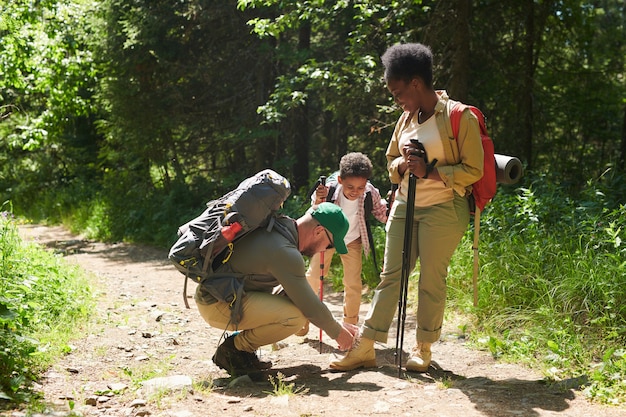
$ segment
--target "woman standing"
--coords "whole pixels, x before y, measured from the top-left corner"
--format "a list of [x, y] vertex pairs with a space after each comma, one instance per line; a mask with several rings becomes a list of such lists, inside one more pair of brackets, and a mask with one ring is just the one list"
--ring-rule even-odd
[[[456, 103], [450, 99], [445, 91], [438, 91], [433, 88], [432, 53], [427, 46], [417, 43], [395, 45], [387, 49], [382, 58], [385, 82], [396, 103], [404, 111], [397, 123], [386, 152], [389, 175], [392, 183], [400, 185], [386, 228], [387, 232], [383, 271], [369, 311], [366, 317], [356, 344], [344, 357], [331, 360], [330, 367], [337, 370], [348, 370], [376, 366], [374, 341], [386, 343], [389, 331], [398, 303], [402, 270], [402, 256], [406, 215], [408, 179], [410, 172], [417, 177], [414, 202], [413, 233], [412, 251], [410, 255], [410, 270], [414, 269], [418, 257], [420, 261], [417, 315], [416, 344], [406, 365], [408, 371], [425, 372], [431, 363], [431, 345], [440, 338], [446, 299], [446, 279], [449, 262], [469, 223], [469, 208], [467, 198], [472, 184], [483, 176], [483, 153], [478, 122], [469, 109], [462, 114], [458, 139], [452, 138], [449, 118], [450, 110]], [[417, 139], [421, 144], [412, 143], [411, 139]]]

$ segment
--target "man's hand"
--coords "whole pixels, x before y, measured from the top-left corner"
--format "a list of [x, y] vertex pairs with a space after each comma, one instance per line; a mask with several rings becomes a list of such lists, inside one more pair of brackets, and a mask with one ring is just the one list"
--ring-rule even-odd
[[353, 324], [343, 322], [342, 325], [345, 329], [349, 331], [353, 336], [355, 338], [358, 336], [359, 332], [359, 327]]
[[351, 349], [355, 341], [358, 334], [358, 327], [347, 323], [342, 323], [342, 329], [339, 335], [336, 339], [339, 346], [339, 349], [343, 351]]

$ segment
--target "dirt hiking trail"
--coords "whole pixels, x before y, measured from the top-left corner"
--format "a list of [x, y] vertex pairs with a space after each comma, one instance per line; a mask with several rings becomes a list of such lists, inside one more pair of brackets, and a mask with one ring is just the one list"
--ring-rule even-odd
[[[71, 406], [75, 416], [162, 416], [183, 417], [206, 416], [373, 416], [499, 417], [518, 416], [626, 417], [626, 407], [607, 407], [589, 403], [580, 391], [581, 381], [571, 380], [547, 385], [539, 373], [517, 365], [498, 362], [487, 352], [468, 349], [457, 325], [447, 322], [441, 342], [433, 345], [433, 363], [428, 373], [403, 373], [400, 378], [394, 362], [395, 322], [387, 345], [376, 344], [378, 368], [346, 372], [331, 372], [327, 365], [331, 354], [338, 353], [335, 342], [324, 334], [321, 355], [317, 328], [312, 325], [306, 337], [292, 336], [273, 348], [267, 345], [260, 350], [260, 358], [274, 362], [267, 381], [254, 382], [245, 377], [233, 380], [210, 361], [222, 332], [207, 325], [199, 315], [190, 297], [190, 309], [185, 308], [182, 296], [183, 276], [169, 263], [165, 250], [136, 245], [98, 243], [71, 234], [61, 227], [20, 226], [22, 237], [39, 242], [92, 274], [98, 301], [95, 323], [71, 343], [74, 350], [42, 376], [41, 389], [52, 408], [41, 415], [67, 416]], [[325, 300], [338, 318], [341, 314], [341, 295], [325, 288]], [[414, 324], [407, 323], [404, 350], [409, 351], [414, 341]], [[279, 387], [289, 385], [296, 395], [276, 395]], [[17, 417], [25, 416], [24, 412], [12, 411], [3, 415]], [[196, 284], [190, 283], [188, 293], [192, 294]], [[363, 305], [362, 318], [369, 306]]]

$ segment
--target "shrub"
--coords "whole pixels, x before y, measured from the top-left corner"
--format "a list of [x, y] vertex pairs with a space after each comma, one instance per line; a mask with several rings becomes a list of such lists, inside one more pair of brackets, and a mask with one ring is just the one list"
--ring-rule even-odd
[[9, 213], [4, 212], [0, 218], [0, 274], [3, 278], [0, 282], [0, 347], [0, 398], [12, 402], [23, 401], [29, 397], [32, 382], [36, 380], [42, 370], [53, 362], [55, 358], [69, 351], [69, 335], [76, 334], [75, 329], [89, 316], [93, 306], [91, 293], [85, 277], [77, 266], [70, 266], [61, 257], [42, 249], [39, 245], [23, 243], [19, 236], [14, 221]]

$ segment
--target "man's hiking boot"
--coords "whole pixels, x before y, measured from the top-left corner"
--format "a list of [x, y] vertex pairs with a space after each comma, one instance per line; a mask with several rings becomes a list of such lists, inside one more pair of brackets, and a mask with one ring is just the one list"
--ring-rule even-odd
[[342, 371], [347, 371], [363, 367], [367, 368], [370, 367], [376, 367], [376, 356], [374, 346], [374, 341], [375, 340], [361, 337], [355, 343], [352, 349], [351, 348], [343, 358], [332, 360], [329, 365], [333, 370]]
[[261, 361], [256, 354], [252, 352], [240, 351], [241, 352], [246, 356], [253, 368], [257, 369], [258, 370], [267, 370], [271, 368], [272, 366], [272, 362], [270, 361]]
[[231, 335], [224, 340], [223, 344], [219, 345], [212, 359], [215, 364], [222, 369], [226, 370], [231, 376], [237, 376], [259, 374], [260, 372], [271, 368], [272, 363], [259, 360], [255, 353], [251, 352], [242, 351], [235, 348], [234, 341], [236, 335]]

